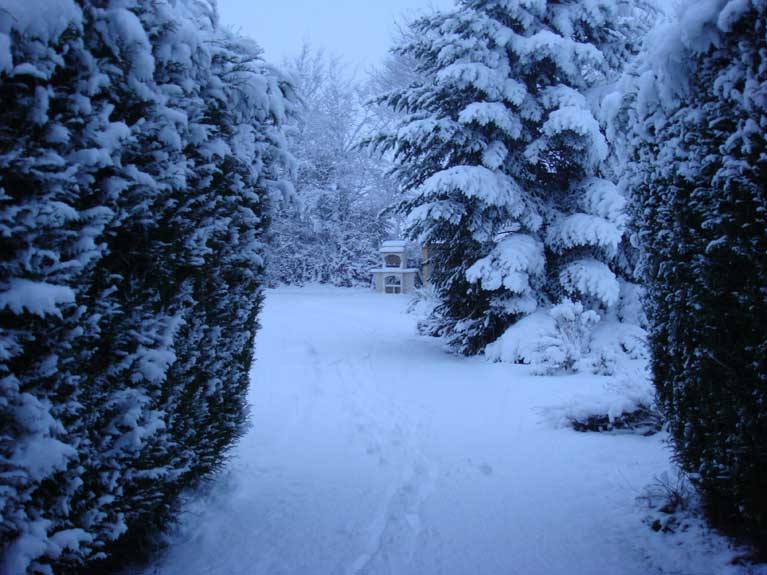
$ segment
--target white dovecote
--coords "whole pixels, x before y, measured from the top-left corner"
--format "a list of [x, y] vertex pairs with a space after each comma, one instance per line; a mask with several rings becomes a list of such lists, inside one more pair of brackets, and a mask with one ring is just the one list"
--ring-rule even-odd
[[381, 267], [372, 269], [374, 287], [379, 293], [394, 294], [409, 294], [415, 289], [416, 278], [418, 273], [418, 268], [408, 268], [407, 242], [402, 240], [391, 240], [383, 242], [379, 251], [381, 255]]

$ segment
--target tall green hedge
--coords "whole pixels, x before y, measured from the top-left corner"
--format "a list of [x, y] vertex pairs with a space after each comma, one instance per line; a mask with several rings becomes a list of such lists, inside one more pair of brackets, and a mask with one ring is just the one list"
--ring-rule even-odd
[[635, 178], [636, 222], [645, 256], [644, 273], [647, 285], [654, 375], [661, 407], [668, 419], [679, 463], [699, 487], [708, 512], [715, 525], [748, 537], [767, 551], [767, 150], [765, 143], [767, 119], [767, 1], [686, 3], [676, 22], [664, 29], [657, 44], [673, 51], [652, 56], [654, 63], [639, 79]]
[[258, 47], [219, 28], [214, 6], [191, 0], [116, 1], [68, 0], [31, 1], [0, 7], [0, 251], [0, 571], [11, 574], [77, 571], [95, 561], [111, 561], [123, 548], [135, 554], [136, 546], [167, 520], [178, 492], [218, 467], [246, 421], [246, 392], [261, 291], [270, 188], [277, 186], [286, 156], [281, 126], [292, 105], [288, 84], [260, 59]]

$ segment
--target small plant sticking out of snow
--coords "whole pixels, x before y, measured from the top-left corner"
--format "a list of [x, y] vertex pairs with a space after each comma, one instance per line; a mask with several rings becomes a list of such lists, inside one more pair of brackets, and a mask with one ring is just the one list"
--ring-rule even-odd
[[658, 553], [664, 554], [663, 549], [676, 548], [696, 549], [695, 553], [687, 557], [684, 573], [745, 573], [762, 575], [767, 572], [767, 566], [760, 564], [763, 560], [752, 548], [735, 542], [707, 525], [705, 518], [704, 504], [693, 486], [691, 477], [677, 469], [663, 473], [643, 489], [637, 500], [648, 511], [642, 521], [649, 528], [646, 543]]
[[550, 309], [549, 314], [554, 320], [558, 337], [545, 349], [543, 359], [543, 371], [549, 373], [578, 371], [578, 365], [589, 351], [590, 336], [593, 328], [600, 321], [600, 316], [594, 311], [584, 309], [583, 304], [567, 299]]
[[684, 531], [688, 529], [689, 525], [684, 518], [685, 512], [697, 506], [695, 499], [695, 492], [687, 476], [679, 472], [670, 475], [664, 471], [660, 476], [656, 477], [655, 481], [646, 487], [638, 500], [655, 512], [645, 520], [650, 526], [653, 531], [672, 532], [679, 530]]

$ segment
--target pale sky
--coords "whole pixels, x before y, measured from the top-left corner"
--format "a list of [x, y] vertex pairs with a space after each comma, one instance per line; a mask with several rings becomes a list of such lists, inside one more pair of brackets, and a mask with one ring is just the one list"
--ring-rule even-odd
[[401, 15], [417, 13], [430, 7], [445, 8], [455, 5], [453, 0], [218, 0], [221, 23], [231, 26], [256, 40], [264, 49], [267, 60], [276, 63], [296, 54], [305, 40], [332, 55], [337, 55], [350, 64], [375, 64], [383, 58], [391, 44], [395, 23]]

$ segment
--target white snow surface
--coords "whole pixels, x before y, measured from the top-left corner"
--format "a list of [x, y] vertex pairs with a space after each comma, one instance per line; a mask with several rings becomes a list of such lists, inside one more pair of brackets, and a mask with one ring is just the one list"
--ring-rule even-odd
[[44, 40], [56, 39], [69, 25], [81, 26], [82, 21], [82, 11], [74, 0], [4, 0], [0, 6], [0, 32], [8, 35], [12, 28], [21, 33]]
[[568, 294], [581, 294], [585, 296], [597, 298], [606, 306], [612, 306], [618, 302], [620, 295], [620, 283], [615, 275], [606, 264], [594, 259], [582, 259], [567, 264], [560, 273], [560, 283]]
[[491, 291], [498, 289], [502, 286], [516, 293], [526, 294], [530, 292], [529, 278], [530, 274], [539, 274], [543, 272], [545, 262], [544, 259], [543, 246], [530, 235], [514, 233], [502, 239], [488, 256], [477, 261], [466, 272], [466, 278], [471, 282], [481, 282], [483, 289]]
[[0, 295], [0, 310], [9, 309], [14, 313], [18, 315], [26, 312], [43, 317], [48, 314], [62, 317], [58, 305], [72, 303], [76, 300], [74, 292], [70, 287], [41, 282], [37, 282], [20, 278], [11, 278], [5, 289]]
[[648, 511], [637, 499], [644, 487], [671, 467], [664, 435], [579, 434], [552, 417], [585, 396], [605, 395], [605, 378], [583, 375], [550, 377], [532, 376], [527, 366], [491, 363], [479, 358], [462, 358], [445, 352], [440, 341], [414, 335], [416, 318], [406, 314], [407, 296], [386, 296], [360, 290], [314, 287], [269, 290], [256, 343], [257, 359], [251, 374], [252, 429], [240, 442], [227, 471], [208, 494], [189, 502], [167, 554], [144, 574], [183, 575], [336, 575], [390, 574], [649, 575], [655, 573], [715, 575], [740, 572], [726, 563], [734, 553], [711, 534], [672, 537], [654, 532], [642, 521]]

